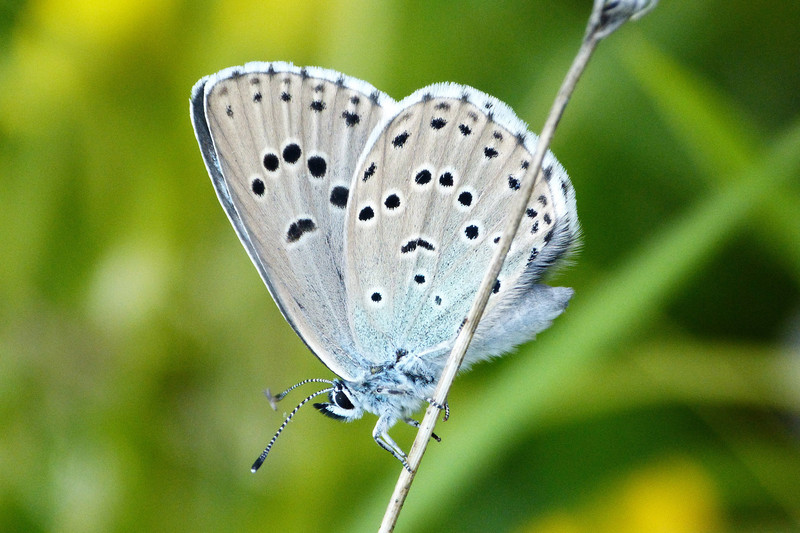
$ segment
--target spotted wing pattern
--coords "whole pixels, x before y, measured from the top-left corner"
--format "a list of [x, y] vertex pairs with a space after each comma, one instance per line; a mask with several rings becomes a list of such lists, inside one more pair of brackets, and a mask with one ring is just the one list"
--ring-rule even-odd
[[347, 316], [347, 296], [345, 290], [342, 253], [345, 216], [354, 168], [372, 130], [396, 104], [392, 99], [365, 82], [320, 68], [302, 68], [279, 62], [246, 64], [200, 80], [193, 90], [191, 105], [192, 120], [209, 173], [222, 205], [283, 315], [313, 352], [334, 372], [345, 379], [355, 379], [362, 365], [355, 354]]
[[[497, 247], [521, 182], [530, 173], [530, 162], [537, 139], [503, 102], [471, 88], [448, 83], [423, 88], [399, 103], [395, 112], [374, 132], [357, 166], [346, 222], [345, 265], [350, 323], [358, 350], [373, 362], [385, 362], [404, 352], [436, 359], [449, 350]], [[521, 342], [543, 328], [565, 308], [572, 290], [537, 285], [541, 272], [569, 251], [579, 232], [573, 188], [565, 171], [548, 151], [542, 172], [486, 309], [479, 335], [489, 352], [505, 351], [504, 339], [492, 339], [488, 325], [517, 320]], [[535, 326], [514, 308], [523, 304], [547, 315]]]

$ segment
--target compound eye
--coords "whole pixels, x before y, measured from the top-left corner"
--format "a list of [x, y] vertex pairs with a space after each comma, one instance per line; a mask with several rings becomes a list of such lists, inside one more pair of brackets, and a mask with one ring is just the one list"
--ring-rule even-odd
[[354, 406], [350, 400], [345, 393], [341, 390], [337, 390], [334, 395], [333, 401], [334, 401], [336, 405], [344, 409], [354, 409]]

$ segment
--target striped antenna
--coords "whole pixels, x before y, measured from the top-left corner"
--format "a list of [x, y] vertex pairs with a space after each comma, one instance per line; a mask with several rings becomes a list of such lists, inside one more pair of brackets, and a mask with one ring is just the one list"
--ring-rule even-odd
[[[297, 405], [287, 417], [269, 443], [251, 467], [251, 472], [255, 473], [261, 466], [265, 460], [271, 448], [283, 430], [300, 408], [312, 399], [322, 394], [328, 393], [335, 390], [331, 387], [314, 393], [307, 397]], [[331, 384], [334, 383], [328, 380], [312, 379], [308, 379], [291, 387], [276, 397], [272, 398], [267, 390], [268, 397], [271, 404], [280, 400], [291, 390], [303, 384], [311, 382], [323, 382]]]
[[300, 382], [290, 387], [279, 394], [275, 396], [272, 395], [270, 389], [267, 389], [264, 393], [268, 400], [272, 408], [277, 411], [277, 402], [281, 401], [287, 394], [296, 388], [308, 383], [325, 383], [333, 385], [334, 381], [318, 378], [316, 379], [307, 379]]

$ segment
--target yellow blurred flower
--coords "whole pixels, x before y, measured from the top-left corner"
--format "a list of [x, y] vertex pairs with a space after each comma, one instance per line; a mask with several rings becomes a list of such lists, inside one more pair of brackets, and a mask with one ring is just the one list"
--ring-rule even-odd
[[631, 473], [624, 479], [598, 498], [573, 514], [562, 510], [538, 519], [521, 530], [527, 533], [603, 533], [711, 533], [721, 530], [722, 519], [718, 498], [712, 481], [704, 470], [698, 464], [682, 459], [674, 459], [647, 466]]

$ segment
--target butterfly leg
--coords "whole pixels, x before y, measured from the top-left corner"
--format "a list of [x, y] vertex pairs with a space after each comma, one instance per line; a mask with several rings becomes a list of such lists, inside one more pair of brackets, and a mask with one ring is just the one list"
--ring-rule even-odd
[[442, 421], [447, 421], [450, 415], [449, 404], [446, 400], [443, 406], [437, 402], [432, 398], [426, 398], [425, 400], [431, 405], [436, 408], [440, 410], [444, 410], [445, 412], [444, 416]]
[[[419, 422], [413, 419], [409, 418], [404, 418], [404, 422], [405, 422], [409, 425], [416, 428], [419, 428], [420, 424]], [[437, 435], [434, 433], [432, 433], [432, 438], [434, 438], [437, 442], [441, 442], [441, 438]]]
[[389, 420], [381, 417], [373, 430], [372, 436], [376, 443], [384, 449], [391, 453], [395, 458], [399, 460], [406, 470], [411, 471], [406, 459], [406, 455], [393, 439], [388, 434], [388, 428], [392, 425]]

